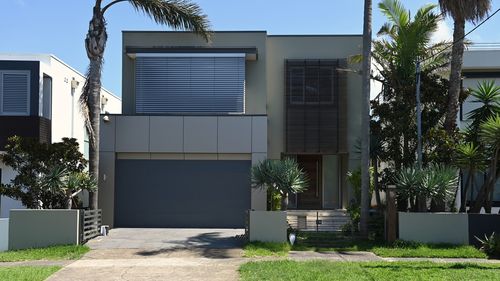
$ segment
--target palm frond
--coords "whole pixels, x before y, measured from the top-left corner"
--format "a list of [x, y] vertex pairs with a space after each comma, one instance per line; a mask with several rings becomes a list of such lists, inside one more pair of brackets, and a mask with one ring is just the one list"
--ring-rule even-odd
[[400, 26], [404, 26], [408, 24], [410, 20], [410, 15], [408, 11], [407, 11], [399, 0], [382, 0], [378, 6], [382, 13], [394, 24]]
[[497, 116], [492, 116], [488, 118], [485, 122], [480, 125], [480, 130], [479, 135], [481, 140], [486, 144], [492, 147], [495, 147], [500, 148], [500, 115], [495, 115]]
[[474, 23], [478, 22], [488, 15], [491, 8], [491, 0], [439, 0], [439, 5], [442, 12], [451, 16], [455, 20], [471, 21]]
[[152, 18], [156, 23], [169, 26], [175, 30], [187, 30], [192, 31], [202, 36], [205, 40], [210, 41], [211, 35], [208, 17], [203, 12], [200, 6], [188, 0], [128, 0], [129, 3], [137, 10]]

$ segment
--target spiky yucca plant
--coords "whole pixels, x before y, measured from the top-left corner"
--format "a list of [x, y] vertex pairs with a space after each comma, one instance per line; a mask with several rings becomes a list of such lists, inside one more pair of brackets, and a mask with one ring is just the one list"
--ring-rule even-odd
[[303, 191], [308, 185], [308, 181], [304, 172], [295, 160], [288, 158], [281, 160], [273, 160], [267, 159], [257, 164], [252, 167], [251, 176], [252, 185], [253, 187], [270, 189], [281, 194], [282, 201], [281, 204], [281, 210], [286, 210], [288, 203], [288, 195], [292, 193], [295, 194]]

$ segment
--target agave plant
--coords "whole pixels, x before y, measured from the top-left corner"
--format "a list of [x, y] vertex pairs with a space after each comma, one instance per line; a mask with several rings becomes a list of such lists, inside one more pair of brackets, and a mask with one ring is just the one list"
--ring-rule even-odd
[[427, 200], [430, 199], [436, 202], [449, 202], [453, 201], [454, 189], [456, 187], [458, 180], [458, 176], [455, 169], [451, 167], [435, 165], [431, 165], [425, 169], [420, 169], [412, 167], [409, 167], [402, 170], [396, 175], [395, 179], [398, 195], [409, 199], [411, 207], [411, 209], [423, 212], [427, 211]]
[[454, 201], [455, 190], [458, 182], [458, 177], [457, 170], [452, 167], [436, 165], [431, 165], [425, 169], [423, 178], [422, 179], [422, 188], [424, 192], [427, 197], [432, 199], [432, 201], [438, 205], [438, 209], [444, 209], [444, 204], [440, 208], [441, 203], [448, 203], [452, 204]]
[[251, 178], [253, 187], [270, 189], [280, 194], [282, 199], [281, 208], [282, 210], [286, 210], [288, 203], [288, 195], [291, 193], [295, 194], [303, 191], [308, 185], [308, 181], [306, 175], [295, 160], [287, 158], [282, 160], [271, 160], [267, 159], [252, 167]]
[[499, 237], [493, 232], [490, 236], [485, 235], [484, 239], [481, 239], [475, 236], [475, 238], [479, 241], [481, 245], [480, 250], [481, 250], [491, 257], [499, 257], [500, 255], [500, 237]]
[[397, 190], [398, 197], [407, 198], [410, 202], [411, 209], [416, 210], [417, 204], [417, 198], [423, 200], [422, 195], [421, 189], [421, 185], [423, 174], [421, 170], [417, 168], [413, 167], [403, 168], [395, 177], [395, 181]]

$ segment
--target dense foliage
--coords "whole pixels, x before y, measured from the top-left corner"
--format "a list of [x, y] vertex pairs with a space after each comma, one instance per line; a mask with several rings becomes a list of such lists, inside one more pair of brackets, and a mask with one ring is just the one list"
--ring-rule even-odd
[[28, 208], [39, 209], [71, 208], [73, 199], [81, 190], [93, 190], [97, 187], [95, 181], [84, 171], [87, 163], [79, 149], [76, 139], [63, 138], [62, 142], [48, 144], [32, 139], [15, 136], [9, 139], [5, 149], [5, 154], [0, 155], [0, 160], [13, 169], [17, 174], [9, 184], [0, 184], [0, 194], [19, 200]]

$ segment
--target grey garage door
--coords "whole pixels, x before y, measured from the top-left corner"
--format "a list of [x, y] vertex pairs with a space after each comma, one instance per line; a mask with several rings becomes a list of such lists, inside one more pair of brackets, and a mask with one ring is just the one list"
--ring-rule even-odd
[[121, 159], [116, 161], [115, 198], [115, 227], [162, 227], [239, 228], [244, 227], [245, 217], [245, 210], [250, 209], [250, 161], [172, 160], [137, 160]]

